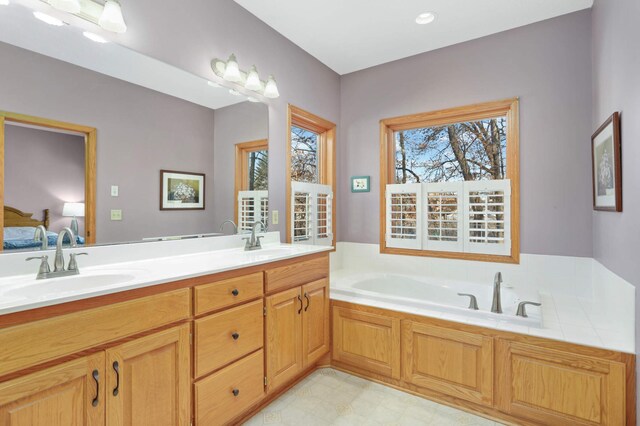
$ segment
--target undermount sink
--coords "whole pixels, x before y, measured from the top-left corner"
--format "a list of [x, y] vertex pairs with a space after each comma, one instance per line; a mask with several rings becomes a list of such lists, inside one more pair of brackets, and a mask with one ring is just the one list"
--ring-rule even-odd
[[137, 278], [133, 273], [124, 271], [105, 271], [101, 272], [81, 273], [78, 275], [56, 278], [37, 280], [34, 278], [22, 283], [16, 283], [4, 292], [0, 291], [0, 295], [9, 297], [13, 296], [30, 297], [39, 297], [64, 294], [68, 292], [72, 292], [89, 288], [96, 289], [129, 282]]

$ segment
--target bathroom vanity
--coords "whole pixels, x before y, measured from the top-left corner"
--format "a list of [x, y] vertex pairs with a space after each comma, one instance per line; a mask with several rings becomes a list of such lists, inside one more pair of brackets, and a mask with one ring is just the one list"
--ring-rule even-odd
[[[238, 249], [212, 254], [227, 259], [226, 267], [201, 266], [214, 272], [187, 278], [156, 283], [129, 284], [126, 290], [29, 309], [18, 309], [0, 316], [0, 418], [9, 425], [52, 424], [58, 425], [151, 424], [155, 425], [226, 424], [248, 415], [262, 404], [276, 396], [308, 371], [312, 371], [329, 351], [329, 259], [326, 247], [274, 246], [251, 254]], [[187, 267], [192, 261], [202, 265], [202, 260], [182, 256], [178, 259], [150, 259], [145, 262], [167, 263], [175, 260]], [[38, 286], [56, 285], [54, 280], [40, 280]], [[88, 286], [96, 271], [87, 269]]]

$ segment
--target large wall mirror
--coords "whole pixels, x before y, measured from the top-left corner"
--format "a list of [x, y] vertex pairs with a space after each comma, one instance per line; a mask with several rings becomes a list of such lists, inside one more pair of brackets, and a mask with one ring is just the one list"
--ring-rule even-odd
[[[0, 82], [0, 221], [3, 225], [2, 253], [43, 249], [43, 239], [38, 227], [44, 226], [47, 244], [52, 250], [61, 229], [72, 226], [79, 245], [98, 245], [182, 238], [211, 237], [236, 232], [227, 220], [237, 223], [237, 232], [246, 232], [256, 220], [269, 225], [268, 140], [268, 107], [217, 84], [113, 43], [105, 45], [96, 44], [74, 33], [72, 28], [55, 28], [35, 22], [27, 9], [15, 6], [0, 16], [0, 25], [20, 25], [24, 31], [0, 31], [0, 56], [3, 70]], [[76, 56], [67, 54], [76, 50], [83, 53]], [[104, 71], [99, 67], [104, 63], [110, 64]], [[163, 175], [161, 171], [180, 171]]]

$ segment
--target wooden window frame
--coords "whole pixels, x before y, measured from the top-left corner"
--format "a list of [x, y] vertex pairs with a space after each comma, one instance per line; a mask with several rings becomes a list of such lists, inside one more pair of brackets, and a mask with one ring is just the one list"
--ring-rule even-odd
[[248, 158], [250, 153], [258, 151], [268, 151], [268, 139], [262, 139], [253, 141], [235, 144], [235, 162], [234, 197], [234, 220], [239, 224], [238, 199], [239, 192], [248, 190]]
[[[508, 263], [520, 263], [520, 188], [519, 153], [519, 98], [514, 98], [465, 106], [380, 120], [380, 253], [480, 261]], [[508, 125], [507, 130], [507, 166], [506, 179], [511, 179], [511, 250], [510, 255], [500, 255], [394, 248], [386, 247], [386, 199], [385, 195], [386, 185], [390, 183], [395, 183], [395, 152], [394, 133], [398, 131], [426, 127], [430, 127], [459, 122], [494, 118], [500, 116], [506, 116]]]
[[[15, 123], [84, 134], [85, 144], [85, 219], [85, 245], [94, 245], [96, 240], [96, 156], [97, 132], [96, 128], [38, 117], [3, 111], [0, 111], [0, 223], [4, 224], [4, 180], [5, 124]], [[3, 234], [0, 232], [0, 251], [3, 251]]]
[[336, 125], [329, 121], [293, 105], [289, 104], [287, 115], [287, 136], [286, 159], [286, 243], [292, 243], [291, 226], [291, 181], [291, 134], [292, 126], [299, 127], [313, 132], [319, 134], [318, 151], [318, 172], [319, 184], [329, 185], [332, 189], [333, 195], [332, 210], [331, 208], [333, 240], [332, 245], [335, 251], [336, 240]]

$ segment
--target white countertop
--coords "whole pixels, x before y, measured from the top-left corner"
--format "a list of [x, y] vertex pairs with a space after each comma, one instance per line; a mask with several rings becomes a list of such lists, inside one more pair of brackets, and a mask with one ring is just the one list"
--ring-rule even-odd
[[[223, 272], [328, 251], [332, 247], [271, 243], [264, 244], [262, 250], [246, 251], [242, 248], [231, 248], [129, 261], [82, 267], [83, 258], [78, 260], [80, 264], [80, 274], [75, 276], [40, 280], [36, 280], [37, 260], [32, 263], [33, 272], [27, 275], [17, 275], [0, 277], [0, 315], [22, 311], [156, 285], [201, 276]], [[121, 250], [131, 250], [135, 247], [121, 246]], [[139, 250], [144, 250], [144, 245], [137, 245]]]

